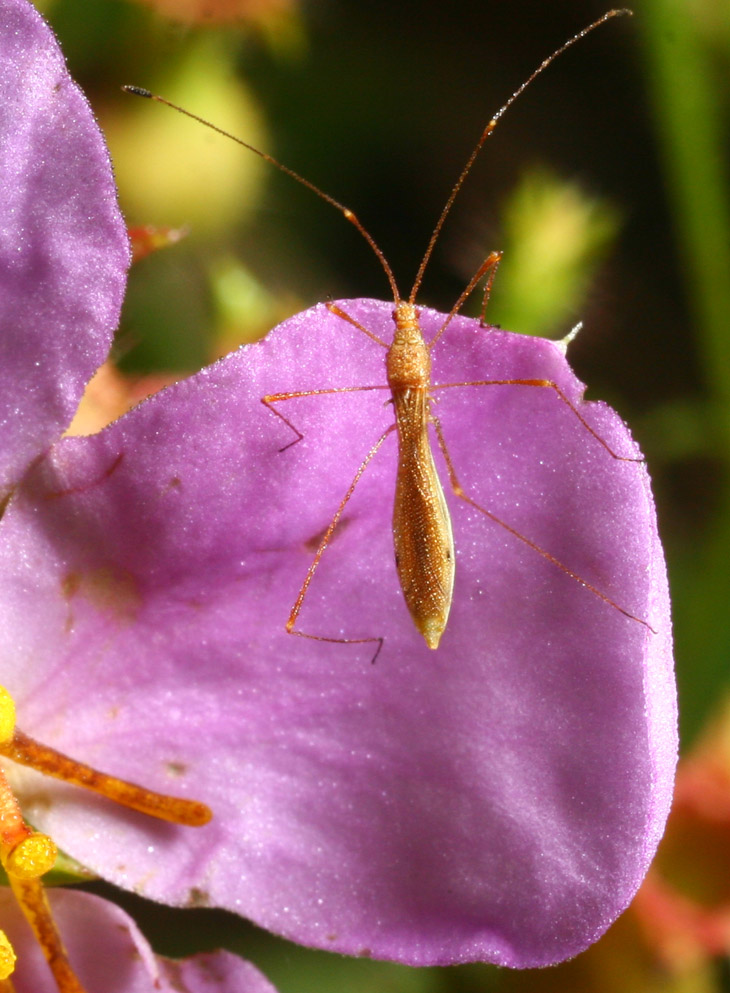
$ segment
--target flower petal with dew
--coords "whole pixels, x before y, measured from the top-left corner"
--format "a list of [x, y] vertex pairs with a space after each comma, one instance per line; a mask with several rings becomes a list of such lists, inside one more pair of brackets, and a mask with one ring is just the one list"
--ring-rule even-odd
[[[107, 353], [118, 318], [130, 253], [104, 142], [83, 95], [68, 75], [56, 40], [34, 7], [25, 0], [0, 0], [0, 356], [2, 444], [0, 448], [0, 501], [5, 508], [28, 466], [38, 459], [69, 422], [86, 382]], [[28, 943], [29, 930], [18, 940], [23, 947], [13, 988], [39, 991], [54, 981], [64, 993], [81, 989], [53, 917], [50, 903], [66, 907], [71, 930], [89, 898], [74, 895], [47, 897], [39, 877], [52, 866], [57, 851], [51, 838], [30, 828], [0, 768], [0, 857], [16, 899], [40, 944]], [[0, 750], [2, 754], [102, 792], [120, 802], [178, 823], [203, 823], [211, 812], [196, 801], [158, 795], [83, 766], [38, 744], [16, 728], [13, 698], [2, 689], [0, 693]], [[85, 944], [79, 958], [110, 970], [114, 963], [100, 952], [117, 946], [120, 934], [98, 936], [90, 948], [93, 929], [76, 925], [76, 944]], [[213, 963], [221, 978], [217, 988], [242, 990], [241, 978], [246, 969], [223, 957]], [[3, 934], [0, 949], [0, 979], [4, 990], [17, 951]], [[142, 980], [135, 964], [136, 978], [118, 989], [150, 988], [150, 951]], [[175, 967], [190, 977], [191, 990], [205, 984], [194, 962]], [[111, 908], [93, 915], [97, 927], [111, 915], [115, 933], [119, 930], [120, 913]], [[27, 979], [42, 948], [48, 963], [34, 980]], [[12, 936], [14, 912], [8, 909], [1, 922]], [[43, 624], [31, 601], [27, 624]], [[169, 983], [157, 982], [157, 988], [173, 988], [174, 969]], [[106, 976], [105, 991], [121, 978]], [[261, 978], [251, 988], [270, 989]], [[11, 897], [9, 891], [1, 894], [4, 906]]]
[[[546, 378], [556, 383], [596, 434], [591, 434], [553, 389], [486, 385], [438, 390], [437, 412], [457, 476], [475, 501], [533, 544], [449, 494], [457, 552], [456, 584], [450, 621], [437, 651], [428, 650], [409, 618], [396, 578], [391, 530], [396, 445], [388, 438], [355, 489], [306, 596], [298, 627], [321, 638], [383, 638], [375, 666], [372, 644], [340, 644], [289, 636], [284, 627], [316, 548], [366, 454], [393, 418], [383, 390], [307, 396], [280, 405], [303, 441], [259, 402], [268, 393], [384, 384], [384, 352], [320, 305], [285, 322], [269, 336], [158, 394], [94, 437], [64, 439], [28, 474], [0, 524], [0, 660], [28, 732], [112, 772], [209, 803], [216, 817], [197, 832], [154, 823], [26, 771], [12, 780], [30, 817], [70, 854], [118, 884], [167, 903], [223, 905], [301, 943], [417, 964], [486, 960], [513, 966], [539, 966], [573, 956], [598, 937], [627, 905], [645, 873], [665, 824], [676, 759], [676, 717], [666, 576], [646, 467], [610, 456], [638, 454], [626, 427], [606, 404], [583, 402], [581, 387], [554, 343], [481, 328], [476, 321], [456, 317], [433, 353], [435, 382]], [[392, 334], [391, 303], [342, 301], [341, 308], [385, 340]], [[434, 334], [444, 317], [422, 311], [426, 336]]]
[[107, 354], [118, 320], [129, 259], [129, 246], [119, 210], [107, 151], [84, 95], [69, 76], [56, 41], [39, 14], [26, 0], [2, 0], [0, 7], [0, 317], [0, 495], [3, 499], [30, 463], [69, 424], [87, 382]]
[[[10, 789], [4, 772], [0, 768], [0, 859], [18, 908], [26, 919], [50, 970], [47, 981], [53, 980], [59, 993], [83, 993], [75, 968], [69, 957], [40, 877], [53, 868], [57, 853], [56, 846], [49, 837], [31, 829], [26, 823], [16, 798]], [[15, 706], [12, 698], [3, 687], [0, 691], [0, 754], [95, 791], [133, 808], [178, 824], [188, 823], [190, 827], [210, 820], [210, 811], [201, 804], [154, 794], [133, 784], [123, 782], [84, 766], [41, 745], [21, 732], [15, 725]], [[7, 980], [15, 971], [17, 953], [4, 930], [0, 935], [0, 980]]]
[[[109, 901], [87, 893], [60, 889], [49, 892], [49, 899], [54, 915], [63, 933], [80, 980], [88, 990], [112, 993], [178, 993], [182, 989], [189, 993], [275, 993], [274, 988], [253, 966], [228, 953], [218, 952], [212, 955], [201, 955], [182, 961], [174, 961], [156, 956], [130, 917]], [[18, 954], [19, 964], [12, 978], [15, 993], [56, 993], [41, 951], [8, 891], [0, 889], [0, 916]]]

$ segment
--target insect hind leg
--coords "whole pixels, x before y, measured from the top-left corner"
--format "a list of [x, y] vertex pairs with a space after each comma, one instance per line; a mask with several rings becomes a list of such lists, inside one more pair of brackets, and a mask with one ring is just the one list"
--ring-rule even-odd
[[642, 625], [654, 634], [657, 633], [646, 620], [635, 615], [621, 606], [606, 594], [565, 565], [551, 553], [474, 500], [463, 488], [456, 473], [438, 418], [431, 414], [430, 419], [436, 433], [439, 447], [445, 461], [451, 487], [454, 495], [529, 547], [547, 561], [591, 593], [629, 619]]

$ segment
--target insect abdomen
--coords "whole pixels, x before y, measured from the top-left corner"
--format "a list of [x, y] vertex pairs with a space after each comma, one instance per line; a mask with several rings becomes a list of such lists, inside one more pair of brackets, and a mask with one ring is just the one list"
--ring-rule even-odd
[[431, 648], [436, 648], [446, 625], [451, 604], [454, 578], [455, 558], [450, 517], [432, 455], [427, 429], [426, 392], [421, 390], [408, 390], [394, 400], [398, 430], [399, 452], [393, 519], [393, 531], [397, 571], [406, 603], [416, 626]]

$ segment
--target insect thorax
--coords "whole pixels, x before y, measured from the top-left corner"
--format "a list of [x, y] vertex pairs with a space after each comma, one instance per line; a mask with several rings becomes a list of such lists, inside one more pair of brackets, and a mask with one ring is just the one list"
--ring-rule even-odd
[[411, 388], [427, 389], [430, 383], [431, 367], [430, 355], [419, 324], [419, 315], [414, 304], [400, 300], [393, 312], [393, 319], [395, 323], [395, 330], [393, 340], [387, 354], [386, 365], [389, 385], [393, 391]]

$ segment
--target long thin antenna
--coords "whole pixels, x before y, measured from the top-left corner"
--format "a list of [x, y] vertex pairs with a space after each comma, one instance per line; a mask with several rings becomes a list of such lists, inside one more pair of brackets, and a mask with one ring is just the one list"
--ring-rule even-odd
[[400, 303], [401, 297], [392, 270], [384, 254], [373, 238], [359, 220], [355, 213], [305, 178], [270, 155], [192, 112], [146, 89], [130, 85], [125, 85], [121, 88], [126, 92], [161, 103], [231, 140], [254, 153], [307, 188], [342, 213], [345, 218], [353, 224], [370, 246], [380, 263], [388, 279], [395, 303]]
[[[556, 59], [579, 40], [607, 21], [617, 16], [631, 15], [632, 11], [624, 8], [610, 10], [573, 36], [543, 61], [510, 97], [487, 124], [452, 189], [434, 229], [419, 267], [408, 300], [413, 304], [422, 282], [424, 274], [445, 221], [461, 188], [485, 142], [495, 129], [500, 118], [534, 80]], [[126, 84], [122, 89], [126, 92], [161, 103], [169, 107], [247, 149], [289, 176], [335, 208], [357, 229], [372, 249], [387, 277], [395, 304], [399, 303], [401, 298], [393, 272], [383, 252], [354, 212], [295, 171], [268, 154], [198, 115], [146, 89]]]
[[433, 231], [416, 276], [408, 301], [413, 304], [421, 285], [425, 270], [430, 260], [435, 245], [445, 221], [462, 186], [485, 142], [495, 129], [500, 119], [508, 109], [534, 80], [538, 76], [554, 61], [569, 48], [595, 29], [614, 17], [634, 14], [630, 9], [611, 9], [592, 23], [574, 35], [544, 60], [522, 84], [513, 93], [503, 106], [498, 110], [487, 124], [469, 157], [450, 194]]

